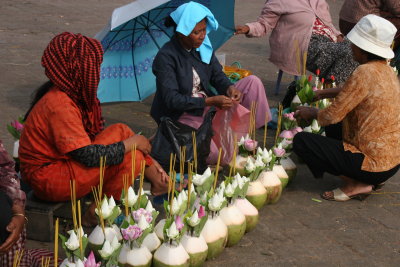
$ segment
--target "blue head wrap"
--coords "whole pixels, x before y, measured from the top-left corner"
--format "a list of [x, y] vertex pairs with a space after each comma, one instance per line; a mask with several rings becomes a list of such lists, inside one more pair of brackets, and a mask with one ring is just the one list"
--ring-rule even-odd
[[204, 40], [201, 46], [195, 50], [200, 52], [201, 59], [203, 62], [209, 64], [210, 62], [213, 50], [211, 43], [207, 34], [212, 31], [218, 29], [218, 23], [214, 16], [208, 8], [198, 3], [191, 1], [180, 6], [174, 11], [170, 15], [171, 17], [177, 25], [176, 31], [181, 33], [186, 36], [188, 36], [199, 22], [205, 18], [207, 18], [207, 22], [206, 35]]

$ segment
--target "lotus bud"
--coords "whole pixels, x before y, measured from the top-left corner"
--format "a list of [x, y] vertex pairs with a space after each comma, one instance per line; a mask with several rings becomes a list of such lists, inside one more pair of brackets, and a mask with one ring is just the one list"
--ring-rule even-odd
[[274, 153], [276, 156], [277, 157], [282, 157], [284, 156], [286, 152], [285, 149], [282, 148], [281, 144], [279, 144], [277, 148], [274, 148]]
[[245, 140], [243, 136], [242, 136], [239, 142], [238, 141], [238, 146], [240, 146], [244, 144]]
[[265, 165], [262, 159], [262, 157], [258, 156], [254, 164], [256, 168], [260, 168], [261, 166], [261, 168], [265, 167]]
[[203, 206], [201, 205], [200, 204], [199, 212], [198, 213], [198, 217], [201, 219], [204, 215], [205, 217], [205, 210]]
[[114, 251], [119, 248], [120, 244], [118, 241], [118, 240], [117, 236], [114, 236], [111, 243], [111, 246], [113, 250]]
[[298, 133], [303, 131], [304, 130], [300, 127], [296, 127], [291, 130], [293, 134], [294, 137], [297, 133]]
[[134, 205], [135, 205], [136, 201], [137, 201], [138, 197], [135, 193], [132, 187], [129, 187], [128, 190], [128, 206], [131, 207]]
[[280, 135], [279, 136], [279, 137], [287, 139], [293, 139], [294, 137], [293, 132], [289, 130], [286, 130], [282, 131]]
[[114, 196], [111, 196], [108, 201], [108, 203], [109, 209], [113, 209], [116, 205], [115, 201], [113, 197]]
[[148, 201], [146, 206], [145, 210], [151, 214], [154, 210], [155, 212], [155, 210], [152, 205], [151, 201]]
[[172, 215], [175, 215], [179, 212], [180, 208], [180, 204], [182, 203], [178, 203], [178, 201], [176, 197], [175, 197], [172, 204], [172, 210], [170, 211]]
[[103, 245], [102, 249], [98, 251], [100, 255], [103, 259], [108, 259], [106, 258], [110, 257], [113, 252], [113, 249], [109, 241], [107, 240], [106, 240]]
[[209, 168], [208, 167], [202, 175], [196, 174], [194, 175], [192, 180], [195, 185], [197, 186], [201, 186], [207, 179], [208, 178], [212, 175], [211, 169]]
[[318, 121], [314, 119], [312, 122], [311, 126], [311, 130], [314, 132], [319, 132], [321, 127], [319, 126]]
[[229, 183], [227, 187], [226, 185], [225, 191], [225, 195], [228, 197], [232, 197], [234, 193], [234, 189], [232, 185], [230, 184]]
[[141, 215], [139, 220], [138, 225], [143, 231], [146, 229], [150, 226], [146, 219], [145, 215]]
[[178, 231], [181, 231], [184, 226], [184, 225], [180, 216], [178, 216], [180, 215], [176, 216], [175, 223], [176, 223], [176, 227]]
[[75, 233], [76, 232], [72, 230], [70, 233], [69, 239], [65, 242], [66, 247], [70, 250], [73, 251], [79, 248], [79, 241]]
[[245, 167], [245, 170], [250, 173], [254, 171], [256, 167], [253, 162], [253, 160], [249, 157], [247, 160]]
[[193, 227], [197, 226], [200, 222], [200, 220], [197, 210], [193, 213], [193, 215], [187, 220], [189, 221], [187, 221], [190, 226]]
[[256, 149], [258, 142], [254, 140], [250, 139], [247, 139], [246, 141], [245, 139], [244, 146], [247, 151], [254, 151]]
[[[105, 197], [102, 202], [101, 209], [101, 211], [103, 219], [107, 219], [111, 214], [112, 213], [112, 209], [109, 208], [108, 203], [106, 197]], [[98, 216], [99, 214], [99, 212], [97, 208], [96, 207], [95, 211]]]
[[167, 236], [171, 239], [175, 239], [179, 234], [179, 232], [176, 226], [175, 222], [172, 222], [172, 223], [169, 229], [166, 230], [166, 232]]
[[304, 132], [308, 132], [311, 133], [312, 131], [311, 126], [308, 126], [304, 128], [303, 129]]
[[93, 251], [91, 251], [87, 259], [84, 264], [84, 267], [100, 267], [101, 263], [101, 262], [96, 263]]

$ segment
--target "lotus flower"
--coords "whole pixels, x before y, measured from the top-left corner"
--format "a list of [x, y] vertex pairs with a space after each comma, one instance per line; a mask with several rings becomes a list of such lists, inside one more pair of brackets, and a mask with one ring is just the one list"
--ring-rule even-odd
[[231, 184], [228, 184], [225, 189], [224, 191], [225, 195], [225, 196], [230, 197], [232, 197], [234, 193], [235, 189]]
[[311, 126], [308, 126], [304, 128], [303, 129], [304, 132], [308, 132], [311, 133], [312, 131]]
[[297, 133], [298, 133], [303, 131], [304, 130], [300, 127], [296, 127], [291, 130], [293, 134], [294, 137]]
[[107, 240], [106, 240], [103, 245], [102, 249], [98, 251], [98, 252], [103, 259], [108, 259], [110, 257], [114, 250], [113, 249], [109, 241]]
[[214, 194], [212, 198], [209, 200], [208, 205], [209, 209], [212, 211], [219, 211], [221, 208], [222, 204], [225, 199], [218, 194]]
[[13, 128], [14, 128], [19, 132], [21, 132], [23, 130], [24, 126], [24, 125], [17, 120], [14, 120], [14, 121], [10, 123]]
[[253, 162], [253, 160], [249, 157], [246, 162], [245, 169], [248, 173], [250, 173], [254, 171], [256, 167]]
[[244, 148], [248, 151], [254, 151], [256, 149], [258, 142], [254, 140], [250, 139], [248, 139], [244, 141]]
[[203, 206], [201, 205], [200, 204], [199, 212], [198, 213], [198, 217], [201, 219], [204, 215], [205, 217], [205, 210]]
[[281, 147], [286, 150], [293, 142], [292, 140], [283, 139], [280, 144], [281, 144]]
[[[137, 210], [132, 212], [132, 216], [135, 221], [136, 222], [138, 223], [141, 217], [144, 216], [145, 220], [146, 218], [147, 223], [151, 223], [153, 218], [151, 213], [145, 209], [141, 208], [140, 208]], [[147, 202], [150, 203], [150, 201]]]
[[138, 197], [135, 193], [132, 187], [129, 187], [128, 190], [128, 206], [131, 207], [135, 204], [138, 198]]
[[114, 251], [118, 249], [121, 244], [118, 242], [118, 240], [117, 236], [114, 236], [111, 242], [111, 246], [113, 250]]
[[254, 164], [256, 168], [260, 168], [261, 166], [261, 168], [265, 167], [265, 165], [262, 159], [262, 157], [258, 156]]
[[180, 216], [178, 216], [180, 215], [176, 216], [175, 222], [177, 230], [180, 231], [181, 231], [181, 230], [184, 226], [184, 225]]
[[[112, 207], [110, 210], [110, 208], [107, 201], [106, 197], [105, 197], [102, 202], [101, 209], [101, 211], [103, 219], [107, 219], [112, 213]], [[99, 211], [96, 207], [95, 211], [97, 215], [99, 215]]]
[[138, 226], [143, 230], [145, 230], [150, 227], [150, 225], [147, 221], [145, 215], [142, 214], [140, 217], [140, 218], [138, 222]]
[[111, 196], [108, 201], [109, 210], [110, 208], [112, 210], [116, 205], [115, 201], [113, 197], [114, 196]]
[[314, 119], [312, 122], [311, 126], [311, 130], [314, 132], [319, 132], [321, 127], [319, 126], [318, 121]]
[[194, 175], [192, 180], [195, 185], [197, 186], [201, 186], [206, 180], [208, 178], [212, 175], [211, 169], [209, 168], [207, 168], [203, 174], [203, 175], [196, 174]]
[[265, 164], [269, 163], [272, 159], [272, 153], [271, 149], [269, 152], [265, 147], [260, 154], [257, 155], [261, 156], [262, 160]]
[[208, 196], [208, 192], [206, 192], [208, 191], [204, 192], [202, 196], [200, 198], [200, 203], [205, 204], [206, 204]]
[[291, 121], [295, 121], [296, 119], [294, 116], [294, 112], [290, 112], [292, 113], [287, 113], [283, 114], [283, 116]]
[[121, 229], [121, 232], [124, 240], [131, 241], [135, 240], [141, 236], [143, 231], [139, 226], [135, 225], [130, 225], [125, 229]]
[[152, 205], [151, 201], [148, 201], [145, 209], [147, 209], [145, 210], [151, 214], [154, 210], [155, 212], [155, 210]]
[[285, 130], [281, 132], [279, 136], [279, 137], [287, 139], [293, 139], [294, 137], [294, 135], [292, 131], [288, 130]]
[[75, 233], [75, 231], [70, 231], [70, 235], [68, 240], [65, 242], [65, 246], [70, 250], [73, 251], [79, 248], [79, 241]]
[[171, 211], [170, 210], [171, 215], [175, 215], [179, 212], [180, 208], [180, 204], [179, 204], [177, 199], [176, 196], [173, 200]]
[[187, 221], [188, 224], [192, 227], [193, 227], [197, 226], [200, 222], [200, 220], [197, 210], [193, 213], [193, 214]]
[[285, 149], [282, 148], [281, 145], [282, 144], [278, 145], [279, 146], [273, 149], [274, 153], [276, 156], [277, 157], [282, 157], [284, 156], [286, 152]]
[[87, 259], [84, 263], [84, 267], [100, 267], [101, 263], [101, 262], [96, 263], [93, 251], [91, 251]]
[[179, 234], [179, 232], [176, 226], [175, 221], [173, 221], [169, 229], [166, 230], [166, 232], [167, 236], [171, 239], [175, 239]]

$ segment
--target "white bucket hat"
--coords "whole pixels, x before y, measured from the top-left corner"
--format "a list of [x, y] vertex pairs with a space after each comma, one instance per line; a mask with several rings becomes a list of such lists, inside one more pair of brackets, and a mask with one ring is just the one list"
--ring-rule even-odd
[[360, 20], [348, 34], [347, 37], [351, 42], [360, 48], [366, 51], [379, 56], [386, 59], [390, 59], [394, 57], [394, 53], [391, 48], [392, 43], [395, 35], [397, 31], [396, 27], [389, 21], [379, 16], [370, 14], [363, 17]]

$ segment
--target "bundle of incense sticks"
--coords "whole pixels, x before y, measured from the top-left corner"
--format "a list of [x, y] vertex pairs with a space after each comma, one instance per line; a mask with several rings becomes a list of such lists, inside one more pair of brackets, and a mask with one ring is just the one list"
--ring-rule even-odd
[[136, 152], [137, 148], [136, 144], [133, 144], [131, 150], [131, 159], [132, 171], [131, 169], [132, 173], [131, 180], [131, 186], [134, 182], [135, 176], [136, 160]]
[[214, 184], [213, 186], [214, 192], [217, 184], [217, 183], [219, 171], [220, 161], [221, 160], [222, 148], [219, 148], [218, 160], [217, 163], [214, 175]]
[[24, 253], [24, 250], [17, 250], [15, 253], [13, 260], [13, 265], [11, 266], [15, 267], [19, 267], [20, 263]]
[[266, 147], [267, 135], [268, 124], [269, 118], [269, 112], [267, 111], [265, 116], [264, 131], [263, 142], [264, 148]]
[[174, 170], [175, 163], [176, 159], [176, 155], [172, 153], [170, 154], [170, 158], [169, 175], [170, 177], [168, 181], [168, 203], [170, 200], [170, 193], [172, 189], [171, 190], [172, 184], [172, 177]]
[[54, 243], [54, 267], [57, 267], [58, 265], [58, 243], [59, 227], [59, 218], [57, 218], [55, 222], [55, 226]]
[[193, 153], [194, 165], [194, 169], [197, 174], [197, 147], [196, 134], [193, 130], [192, 132], [192, 136], [193, 148]]
[[50, 259], [52, 258], [48, 257], [42, 257], [41, 260], [41, 267], [49, 267], [50, 265]]
[[76, 193], [75, 180], [70, 180], [70, 194], [71, 202], [72, 216], [74, 228], [75, 231], [78, 232], [78, 227], [76, 215]]
[[275, 138], [275, 147], [277, 144], [278, 136], [279, 136], [281, 129], [282, 116], [283, 112], [283, 107], [281, 103], [279, 103], [278, 114], [278, 121], [276, 133]]
[[128, 198], [128, 190], [130, 185], [129, 182], [129, 175], [127, 174], [123, 174], [123, 181], [124, 199], [124, 204], [125, 202], [124, 208], [125, 212], [125, 216], [128, 217], [129, 213]]
[[191, 189], [193, 173], [193, 164], [189, 162], [188, 163], [188, 195], [187, 206], [187, 210], [191, 209], [190, 208], [190, 203]]
[[169, 217], [173, 214], [171, 214], [173, 202], [174, 200], [175, 191], [176, 179], [176, 173], [173, 169], [171, 176], [170, 174], [170, 177], [172, 180], [171, 192], [169, 192], [169, 210], [168, 215]]
[[137, 209], [141, 208], [140, 207], [141, 197], [143, 189], [144, 176], [145, 168], [145, 161], [143, 161], [145, 160], [141, 161], [141, 166], [140, 181], [139, 188], [137, 205]]
[[186, 152], [186, 146], [182, 146], [184, 147], [180, 147], [180, 190], [184, 189], [183, 188], [185, 166]]

